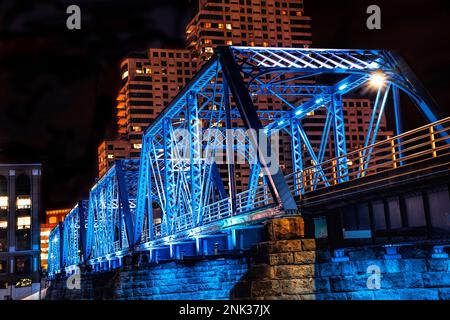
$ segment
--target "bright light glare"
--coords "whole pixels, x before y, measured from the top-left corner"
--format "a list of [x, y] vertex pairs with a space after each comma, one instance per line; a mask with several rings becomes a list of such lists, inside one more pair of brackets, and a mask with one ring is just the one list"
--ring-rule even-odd
[[339, 89], [340, 91], [344, 90], [349, 86], [346, 84], [344, 84], [340, 86]]
[[386, 77], [383, 73], [379, 72], [371, 75], [370, 82], [371, 86], [378, 88], [383, 87], [386, 81]]

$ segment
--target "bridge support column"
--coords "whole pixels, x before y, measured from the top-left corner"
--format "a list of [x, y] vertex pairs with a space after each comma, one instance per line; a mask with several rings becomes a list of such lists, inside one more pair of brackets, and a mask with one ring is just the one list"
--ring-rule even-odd
[[168, 246], [166, 247], [162, 247], [157, 249], [153, 249], [153, 259], [152, 261], [156, 263], [160, 263], [158, 262], [162, 260], [167, 260], [171, 258], [170, 249], [170, 247]]
[[183, 260], [185, 256], [186, 257], [191, 257], [197, 255], [196, 244], [196, 242], [190, 241], [189, 242], [185, 242], [171, 245], [172, 248], [171, 253], [171, 257], [172, 259]]
[[200, 237], [196, 239], [196, 243], [195, 247], [196, 249], [197, 255], [212, 255], [219, 254], [221, 251], [229, 249], [229, 239], [228, 234], [216, 234], [218, 235], [213, 235], [206, 237]]
[[239, 230], [233, 229], [232, 229], [229, 233], [227, 237], [228, 243], [228, 249], [231, 250], [238, 250], [240, 249], [239, 240], [240, 242], [239, 235], [240, 237]]

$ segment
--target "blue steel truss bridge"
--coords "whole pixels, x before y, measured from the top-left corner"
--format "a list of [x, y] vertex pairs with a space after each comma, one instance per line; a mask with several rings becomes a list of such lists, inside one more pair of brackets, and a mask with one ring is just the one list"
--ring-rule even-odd
[[[120, 160], [92, 187], [88, 199], [79, 202], [50, 236], [49, 271], [50, 277], [63, 272], [73, 272], [80, 265], [89, 265], [95, 272], [120, 267], [125, 257], [138, 252], [147, 254], [152, 261], [181, 258], [185, 255], [204, 255], [222, 248], [233, 249], [240, 248], [244, 240], [242, 231], [257, 228], [266, 220], [281, 216], [311, 214], [315, 205], [322, 208], [343, 198], [355, 188], [371, 192], [370, 185], [385, 188], [395, 180], [436, 168], [435, 174], [447, 177], [449, 169], [449, 139], [450, 118], [446, 118], [403, 59], [390, 51], [238, 47], [219, 47], [213, 56], [163, 111], [145, 132], [140, 160]], [[363, 146], [358, 150], [348, 151], [345, 114], [342, 100], [343, 96], [362, 95], [373, 94], [372, 113]], [[268, 152], [277, 155], [276, 137], [281, 134], [290, 138], [291, 167], [273, 170], [273, 164], [267, 161]], [[303, 125], [304, 121], [318, 112], [326, 114], [320, 146], [312, 143]], [[388, 109], [394, 115], [395, 135], [383, 141], [376, 140], [382, 119]], [[427, 125], [410, 131], [404, 131], [401, 114], [406, 112], [421, 114]], [[236, 192], [238, 157], [248, 164], [249, 174], [245, 192]], [[270, 98], [274, 106], [265, 111], [258, 108], [258, 100]], [[245, 242], [257, 241], [257, 235], [248, 231]], [[230, 138], [229, 132], [245, 133]], [[228, 161], [217, 163], [219, 155]]]

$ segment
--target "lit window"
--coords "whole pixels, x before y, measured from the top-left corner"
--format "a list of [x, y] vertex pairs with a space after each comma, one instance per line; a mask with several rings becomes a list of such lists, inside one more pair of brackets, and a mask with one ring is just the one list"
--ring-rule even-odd
[[270, 46], [269, 45], [268, 42], [263, 42], [263, 46], [266, 47]]
[[312, 111], [308, 113], [307, 112], [307, 116], [313, 116], [316, 114], [314, 113], [316, 112]]
[[108, 154], [107, 158], [108, 156], [108, 159], [114, 159], [114, 155], [112, 154]]
[[31, 217], [27, 216], [29, 217], [18, 217], [17, 222], [17, 228], [18, 230], [25, 229], [30, 229], [31, 227]]
[[52, 224], [56, 224], [57, 222], [57, 218], [55, 217], [50, 217], [49, 219], [49, 223]]
[[298, 16], [302, 16], [303, 15], [301, 11], [297, 11], [296, 14]]
[[122, 75], [122, 79], [123, 79], [127, 78], [129, 74], [129, 73], [127, 69]]
[[0, 209], [8, 209], [8, 197], [6, 196], [1, 196], [0, 199]]
[[284, 10], [280, 13], [282, 13], [282, 15], [287, 15], [287, 11]]
[[142, 148], [142, 144], [133, 144], [134, 149], [141, 149]]
[[208, 45], [208, 44], [212, 44], [212, 41], [210, 39], [206, 39], [205, 38], [204, 43]]
[[228, 30], [232, 30], [232, 25], [229, 23], [226, 24], [226, 29]]
[[[223, 29], [224, 28], [224, 24], [223, 23], [219, 23], [218, 26], [219, 29]], [[227, 23], [227, 25], [228, 25], [228, 24]]]
[[211, 23], [207, 22], [205, 24], [205, 28], [211, 28]]
[[211, 47], [206, 47], [205, 50], [206, 53], [213, 53], [213, 48]]
[[136, 73], [138, 74], [142, 74], [143, 73], [141, 69], [136, 69]]
[[7, 229], [8, 225], [8, 222], [6, 221], [0, 221], [0, 229]]
[[28, 196], [18, 196], [17, 199], [16, 204], [18, 209], [30, 209], [31, 207], [31, 198]]
[[152, 74], [152, 69], [150, 68], [145, 68], [145, 74]]
[[227, 45], [231, 45], [229, 46], [233, 45], [233, 41], [232, 40], [228, 40], [227, 43]]
[[255, 42], [253, 41], [251, 41], [250, 44], [250, 46], [253, 46], [251, 47], [255, 46]]
[[143, 129], [139, 126], [133, 126], [132, 128], [134, 132], [141, 132], [142, 130]]

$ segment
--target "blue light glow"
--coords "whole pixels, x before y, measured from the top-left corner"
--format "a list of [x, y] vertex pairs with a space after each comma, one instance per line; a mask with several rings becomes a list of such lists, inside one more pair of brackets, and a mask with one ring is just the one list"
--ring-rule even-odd
[[342, 84], [339, 88], [340, 91], [344, 90], [349, 86], [346, 84]]

